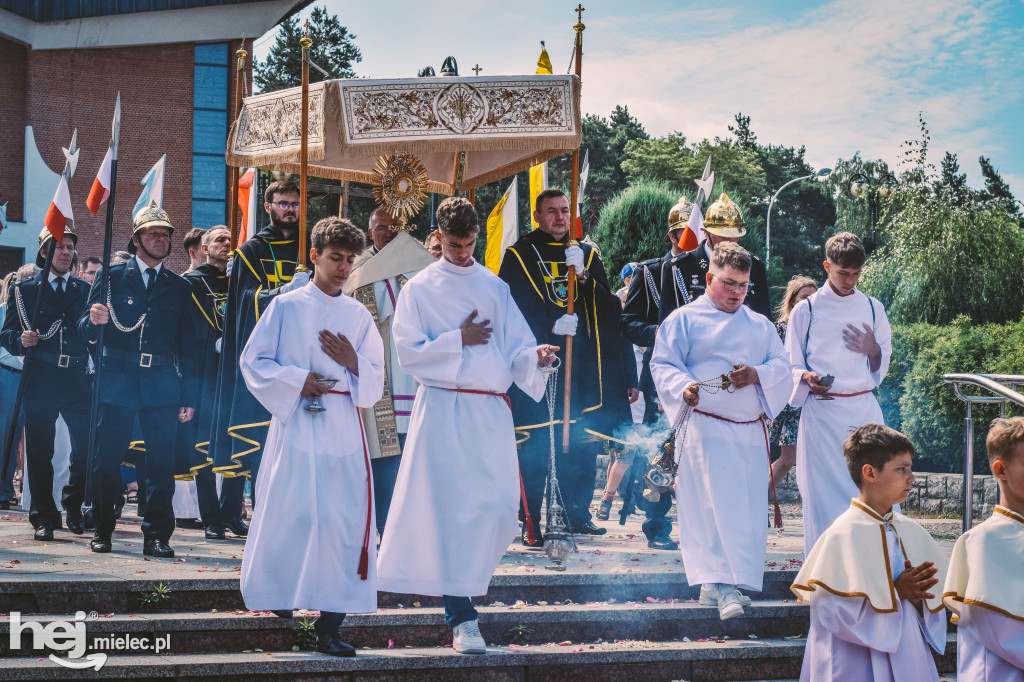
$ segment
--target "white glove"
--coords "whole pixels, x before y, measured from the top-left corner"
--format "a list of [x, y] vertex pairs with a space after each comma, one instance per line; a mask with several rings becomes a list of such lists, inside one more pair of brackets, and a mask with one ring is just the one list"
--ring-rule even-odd
[[310, 275], [308, 271], [301, 271], [295, 273], [291, 281], [281, 287], [281, 293], [285, 293], [302, 287], [309, 283], [310, 279]]
[[578, 318], [576, 314], [570, 315], [566, 314], [557, 319], [552, 329], [553, 334], [565, 336], [575, 336], [578, 325]]
[[215, 350], [218, 354], [221, 353], [222, 345], [222, 337], [218, 337], [215, 342]]
[[228, 259], [226, 269], [226, 276], [230, 278], [232, 271], [235, 257], [232, 254]]
[[575, 267], [575, 271], [577, 275], [581, 274], [585, 269], [584, 262], [584, 254], [582, 249], [578, 246], [570, 246], [565, 249], [566, 263], [566, 267]]

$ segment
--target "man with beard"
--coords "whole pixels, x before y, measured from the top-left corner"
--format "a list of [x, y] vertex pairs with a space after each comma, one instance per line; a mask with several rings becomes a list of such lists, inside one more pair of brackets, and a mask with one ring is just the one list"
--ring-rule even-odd
[[222, 337], [216, 405], [217, 413], [210, 436], [210, 450], [213, 454], [213, 471], [224, 476], [220, 503], [222, 524], [238, 536], [246, 536], [249, 527], [240, 518], [246, 479], [251, 477], [253, 492], [271, 415], [248, 390], [239, 368], [240, 355], [258, 319], [278, 294], [308, 284], [309, 272], [296, 272], [298, 257], [298, 223], [300, 200], [298, 187], [292, 181], [276, 181], [266, 188], [264, 208], [270, 217], [271, 224], [237, 248], [228, 282], [228, 293]]
[[[622, 304], [610, 290], [599, 254], [590, 244], [573, 245], [569, 241], [569, 201], [561, 190], [547, 188], [537, 196], [534, 217], [540, 227], [507, 249], [498, 276], [508, 284], [513, 297], [539, 343], [565, 347], [564, 336], [574, 336], [572, 384], [572, 452], [561, 454], [561, 443], [557, 443], [559, 483], [570, 528], [575, 533], [602, 535], [608, 531], [593, 524], [589, 507], [594, 495], [597, 451], [620, 425], [631, 421], [629, 404], [637, 399], [635, 362], [630, 349], [617, 330]], [[515, 387], [510, 392], [517, 435], [521, 443], [519, 453], [526, 507], [523, 511], [523, 545], [540, 547], [540, 511], [548, 467], [550, 418], [546, 404], [538, 403]], [[570, 266], [576, 267], [576, 315], [566, 315], [568, 295], [567, 271]], [[533, 524], [531, 542], [528, 531], [527, 516]], [[559, 412], [555, 424], [562, 424]]]
[[[26, 443], [26, 463], [31, 501], [29, 519], [35, 530], [34, 540], [53, 541], [53, 529], [62, 527], [62, 518], [53, 498], [55, 432], [58, 417], [64, 417], [72, 443], [69, 482], [62, 488], [61, 503], [67, 514], [67, 528], [77, 535], [84, 532], [83, 505], [88, 444], [90, 383], [88, 375], [88, 345], [77, 329], [77, 322], [89, 296], [89, 284], [70, 274], [78, 237], [68, 225], [61, 244], [55, 247], [50, 271], [15, 284], [7, 305], [0, 340], [0, 345], [13, 355], [20, 356], [32, 349], [23, 368], [25, 385], [24, 404]], [[52, 236], [46, 227], [40, 233], [36, 263], [42, 268]], [[29, 316], [36, 308], [40, 295], [43, 301], [33, 329]]]
[[223, 330], [228, 284], [226, 270], [230, 247], [230, 231], [226, 226], [218, 225], [203, 233], [200, 248], [206, 262], [182, 275], [192, 288], [191, 300], [199, 352], [200, 387], [199, 399], [193, 419], [182, 425], [179, 431], [177, 468], [179, 475], [194, 476], [200, 514], [207, 539], [225, 539], [224, 529], [220, 521], [220, 512], [214, 473], [212, 469], [213, 460], [209, 453], [209, 441], [214, 411], [219, 359], [218, 346]]
[[369, 234], [372, 244], [354, 263], [351, 276], [345, 284], [344, 292], [362, 303], [372, 315], [385, 347], [385, 382], [383, 394], [374, 406], [360, 409], [372, 465], [377, 529], [382, 536], [386, 524], [418, 384], [400, 365], [391, 328], [398, 297], [408, 281], [435, 260], [421, 244], [401, 229], [400, 221], [378, 207], [369, 218]]
[[93, 465], [93, 511], [96, 532], [90, 546], [94, 553], [111, 552], [111, 536], [116, 524], [115, 502], [122, 488], [119, 466], [137, 417], [146, 446], [146, 511], [142, 525], [144, 554], [164, 558], [175, 556], [168, 542], [174, 528], [172, 501], [174, 486], [174, 454], [178, 425], [192, 419], [197, 393], [195, 330], [190, 309], [191, 287], [179, 276], [169, 271], [162, 261], [168, 256], [173, 228], [166, 213], [153, 201], [135, 216], [132, 237], [127, 249], [136, 254], [131, 260], [111, 266], [105, 299], [103, 286], [94, 286], [89, 296], [88, 307], [78, 324], [80, 333], [94, 344], [100, 325], [107, 325], [104, 337], [96, 459]]

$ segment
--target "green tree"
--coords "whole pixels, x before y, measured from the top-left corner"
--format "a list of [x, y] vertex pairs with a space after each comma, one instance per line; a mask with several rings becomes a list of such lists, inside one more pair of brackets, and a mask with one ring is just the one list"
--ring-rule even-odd
[[[354, 42], [356, 36], [350, 33], [347, 28], [341, 25], [337, 15], [330, 15], [325, 7], [315, 7], [311, 13], [309, 34], [313, 42], [310, 53], [311, 61], [329, 73], [331, 78], [353, 78], [356, 74], [351, 65], [362, 60], [361, 52]], [[254, 82], [259, 92], [268, 92], [301, 85], [301, 48], [299, 41], [304, 33], [296, 13], [282, 21], [266, 61], [254, 63]], [[310, 82], [319, 82], [325, 78], [316, 68], [310, 68]]]
[[984, 156], [979, 156], [979, 163], [985, 183], [984, 199], [997, 203], [1017, 218], [1021, 218], [1020, 209], [1012, 192], [990, 160]]
[[594, 239], [601, 249], [603, 262], [610, 273], [617, 272], [625, 263], [645, 260], [663, 255], [668, 249], [666, 238], [666, 219], [671, 208], [678, 200], [679, 190], [664, 181], [643, 179], [633, 183], [627, 188], [610, 199], [605, 205], [593, 234]]
[[740, 147], [753, 150], [758, 149], [757, 140], [757, 136], [753, 132], [751, 128], [751, 116], [744, 116], [740, 111], [735, 117], [736, 126], [729, 125], [728, 130], [736, 136], [737, 142]]
[[934, 186], [934, 191], [938, 194], [944, 195], [954, 206], [961, 207], [968, 201], [971, 190], [967, 185], [965, 172], [961, 174], [957, 155], [947, 151], [941, 163], [941, 174]]
[[947, 324], [961, 314], [975, 323], [999, 323], [1020, 318], [1024, 302], [1020, 295], [1024, 280], [1020, 264], [1024, 259], [1024, 233], [1002, 207], [970, 199], [959, 207], [948, 194], [934, 195], [926, 185], [900, 186], [883, 213], [879, 226], [883, 247], [865, 266], [861, 287], [885, 303], [891, 319], [897, 323], [927, 322], [931, 324]]

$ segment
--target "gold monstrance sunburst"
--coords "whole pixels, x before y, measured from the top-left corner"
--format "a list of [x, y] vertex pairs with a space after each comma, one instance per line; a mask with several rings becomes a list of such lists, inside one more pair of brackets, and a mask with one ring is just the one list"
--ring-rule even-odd
[[420, 161], [414, 156], [405, 154], [389, 155], [380, 156], [373, 171], [373, 185], [372, 190], [377, 203], [394, 218], [400, 219], [401, 229], [405, 229], [406, 222], [421, 209], [426, 200], [427, 173]]

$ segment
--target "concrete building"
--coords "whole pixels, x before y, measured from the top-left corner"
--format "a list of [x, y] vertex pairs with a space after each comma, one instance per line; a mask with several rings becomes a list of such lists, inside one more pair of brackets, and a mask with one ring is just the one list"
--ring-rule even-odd
[[244, 33], [248, 55], [245, 79], [250, 94], [252, 42], [310, 0], [0, 0], [0, 166], [0, 205], [7, 201], [8, 228], [0, 233], [0, 276], [35, 257], [37, 236], [65, 163], [61, 147], [68, 145], [74, 128], [78, 128], [79, 168], [70, 185], [80, 256], [101, 255], [106, 208], [94, 217], [84, 203], [108, 145], [115, 98], [121, 92], [122, 110], [113, 249], [123, 249], [130, 235], [131, 211], [142, 190], [141, 179], [163, 154], [167, 155], [163, 204], [177, 230], [169, 266], [180, 273], [187, 263], [180, 244], [187, 229], [227, 222], [229, 207], [228, 169], [223, 161], [227, 135], [234, 113], [236, 73], [235, 54]]

